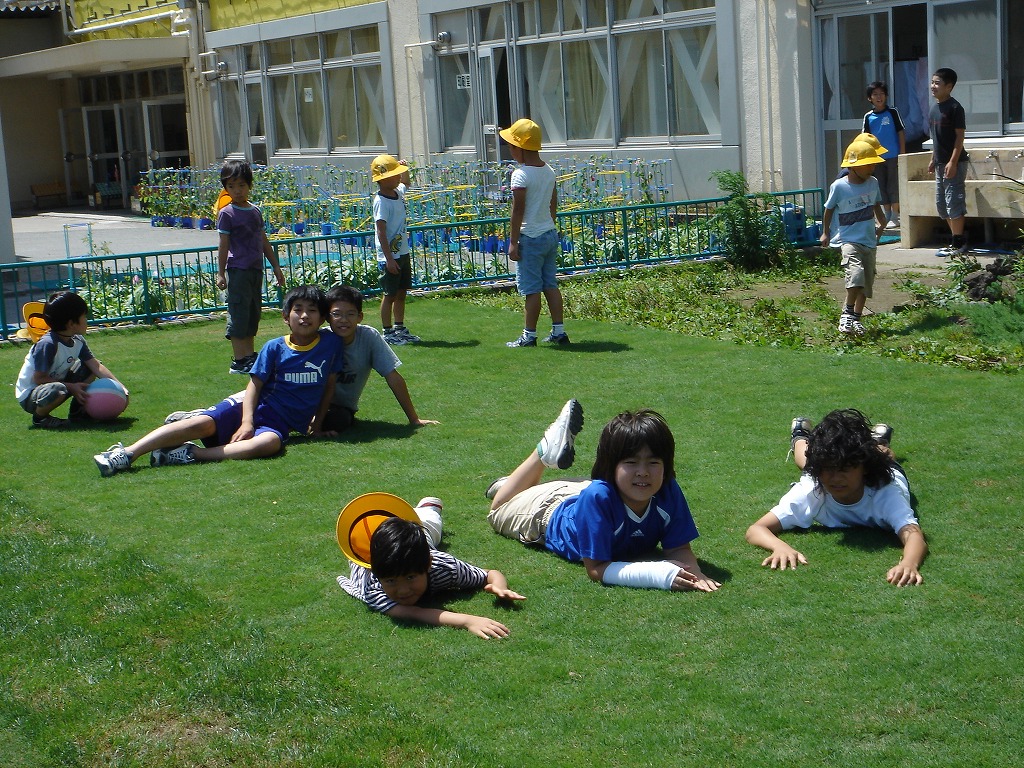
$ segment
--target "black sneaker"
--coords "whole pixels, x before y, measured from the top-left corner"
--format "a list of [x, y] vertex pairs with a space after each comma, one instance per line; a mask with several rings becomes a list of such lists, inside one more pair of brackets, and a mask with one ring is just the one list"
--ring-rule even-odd
[[32, 428], [52, 430], [63, 429], [70, 427], [70, 420], [48, 415], [49, 416], [40, 417], [33, 415], [31, 424]]
[[561, 345], [566, 345], [570, 343], [570, 339], [566, 333], [555, 334], [553, 331], [544, 340], [543, 342]]
[[257, 358], [257, 354], [252, 354], [244, 358], [233, 360], [229, 367], [229, 373], [235, 374], [248, 375]]
[[525, 333], [515, 340], [506, 343], [507, 347], [515, 348], [522, 347], [537, 347], [537, 340], [536, 336], [528, 337]]
[[872, 435], [875, 442], [886, 447], [890, 444], [893, 434], [893, 428], [889, 425], [882, 423], [873, 425], [872, 430]]

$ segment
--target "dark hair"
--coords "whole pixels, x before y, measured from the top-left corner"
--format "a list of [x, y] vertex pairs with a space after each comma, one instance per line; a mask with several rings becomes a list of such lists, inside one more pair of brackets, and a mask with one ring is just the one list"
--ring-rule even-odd
[[341, 301], [353, 304], [361, 314], [362, 313], [363, 297], [360, 291], [353, 287], [340, 284], [337, 284], [330, 289], [325, 296], [329, 307], [337, 302]]
[[956, 71], [950, 68], [938, 68], [932, 75], [936, 76], [946, 84], [954, 86], [956, 85], [958, 78]]
[[855, 409], [833, 410], [812, 430], [808, 443], [804, 470], [819, 484], [822, 471], [843, 469], [863, 464], [865, 485], [874, 488], [881, 488], [893, 480], [893, 460], [880, 450], [873, 436], [870, 424], [864, 414]]
[[370, 552], [371, 572], [379, 579], [391, 578], [414, 574], [424, 574], [430, 569], [431, 553], [425, 530], [420, 524], [397, 517], [390, 517], [381, 523], [372, 534], [370, 541]]
[[88, 305], [78, 294], [71, 291], [63, 291], [52, 294], [46, 301], [43, 311], [43, 317], [51, 329], [58, 332], [64, 331], [69, 324], [77, 320], [84, 314], [88, 314]]
[[250, 188], [253, 184], [253, 173], [250, 164], [244, 160], [226, 160], [222, 166], [220, 173], [220, 179], [223, 187], [228, 180], [241, 178]]
[[887, 98], [889, 94], [887, 86], [883, 81], [875, 81], [868, 84], [866, 91], [866, 95], [869, 100], [875, 90], [882, 90]]
[[329, 308], [324, 291], [319, 286], [311, 285], [301, 285], [293, 288], [285, 295], [282, 305], [283, 314], [287, 316], [290, 313], [295, 302], [301, 300], [316, 302], [321, 317], [326, 317]]
[[674, 438], [664, 418], [658, 413], [649, 409], [622, 412], [605, 425], [599, 439], [595, 460], [590, 478], [614, 484], [616, 466], [623, 460], [637, 454], [645, 446], [649, 448], [652, 454], [664, 462], [666, 479], [674, 479]]

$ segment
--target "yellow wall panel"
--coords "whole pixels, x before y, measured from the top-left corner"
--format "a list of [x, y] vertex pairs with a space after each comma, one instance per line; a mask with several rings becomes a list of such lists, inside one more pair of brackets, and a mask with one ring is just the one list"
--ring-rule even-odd
[[212, 30], [223, 30], [255, 23], [307, 15], [311, 13], [364, 5], [381, 0], [210, 0], [210, 22]]

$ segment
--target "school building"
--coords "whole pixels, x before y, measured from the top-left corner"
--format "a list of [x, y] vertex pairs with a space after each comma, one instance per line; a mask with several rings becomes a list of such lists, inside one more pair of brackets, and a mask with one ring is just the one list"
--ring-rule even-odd
[[890, 83], [890, 102], [901, 109], [912, 148], [927, 135], [928, 75], [940, 65], [956, 68], [961, 79], [954, 93], [968, 111], [968, 137], [999, 143], [1023, 135], [1024, 46], [1024, 3], [1011, 0], [422, 0], [0, 0], [0, 258], [5, 250], [3, 220], [6, 210], [55, 200], [127, 207], [137, 174], [151, 167], [208, 166], [228, 157], [246, 157], [257, 163], [362, 167], [380, 151], [420, 161], [437, 156], [486, 160], [506, 157], [496, 130], [528, 115], [543, 126], [546, 149], [553, 153], [670, 160], [673, 199], [692, 199], [719, 194], [709, 175], [719, 169], [741, 170], [754, 190], [791, 190], [821, 186], [834, 176], [843, 146], [860, 128], [866, 83], [878, 79]]

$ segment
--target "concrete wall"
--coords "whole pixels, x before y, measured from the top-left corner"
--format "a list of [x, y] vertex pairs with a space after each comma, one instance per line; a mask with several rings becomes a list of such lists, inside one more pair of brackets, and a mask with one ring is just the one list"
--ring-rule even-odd
[[12, 210], [33, 207], [30, 185], [51, 182], [64, 182], [64, 164], [59, 125], [59, 113], [63, 103], [62, 90], [64, 81], [53, 81], [42, 78], [22, 78], [6, 81], [5, 87], [0, 88], [0, 111], [3, 121], [7, 177]]

